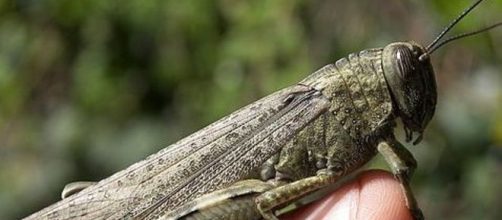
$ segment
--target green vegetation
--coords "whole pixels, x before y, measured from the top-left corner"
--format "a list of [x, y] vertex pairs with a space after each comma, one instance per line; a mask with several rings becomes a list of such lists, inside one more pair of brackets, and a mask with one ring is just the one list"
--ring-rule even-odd
[[[184, 0], [123, 1], [95, 0], [74, 1], [70, 0], [0, 0], [0, 219], [17, 219], [58, 200], [63, 186], [69, 182], [79, 180], [99, 180], [137, 161], [240, 107], [276, 90], [296, 82], [315, 70], [353, 52], [372, 47], [381, 47], [393, 41], [412, 40], [426, 44], [455, 16], [472, 1], [394, 0], [326, 1], [280, 0], [276, 1]], [[409, 146], [417, 158], [419, 165], [413, 184], [422, 208], [429, 219], [502, 219], [502, 186], [502, 46], [502, 30], [497, 30], [457, 42], [443, 48], [433, 56], [440, 96], [435, 117], [428, 129], [423, 143], [418, 146]], [[455, 29], [456, 33], [468, 31], [502, 20], [502, 1], [486, 1]], [[377, 160], [374, 166], [382, 166]]]

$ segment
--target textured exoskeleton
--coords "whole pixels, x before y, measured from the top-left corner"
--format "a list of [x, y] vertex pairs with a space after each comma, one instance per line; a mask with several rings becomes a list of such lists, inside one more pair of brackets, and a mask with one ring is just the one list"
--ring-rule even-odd
[[284, 206], [311, 192], [335, 182], [341, 177], [360, 167], [372, 158], [377, 152], [381, 152], [402, 184], [410, 210], [418, 220], [422, 216], [408, 185], [409, 178], [416, 166], [416, 162], [408, 151], [394, 139], [393, 130], [396, 118], [401, 118], [410, 140], [413, 132], [422, 133], [433, 114], [436, 102], [436, 86], [433, 72], [429, 59], [418, 59], [425, 52], [424, 48], [413, 42], [391, 43], [383, 48], [371, 49], [352, 54], [320, 69], [297, 84], [281, 90], [241, 109], [136, 164], [78, 192], [80, 188], [70, 188], [63, 194], [65, 199], [34, 214], [26, 219], [121, 219], [125, 218], [144, 219], [249, 219], [258, 218], [275, 219], [274, 210]]

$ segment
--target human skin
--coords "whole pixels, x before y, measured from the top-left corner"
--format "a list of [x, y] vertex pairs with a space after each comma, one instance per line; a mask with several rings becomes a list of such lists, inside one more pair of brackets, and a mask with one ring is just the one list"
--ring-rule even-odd
[[405, 204], [405, 197], [401, 190], [399, 183], [390, 173], [380, 170], [370, 170], [361, 173], [353, 180], [344, 185], [330, 195], [301, 209], [289, 214], [282, 216], [280, 220], [329, 220], [333, 219], [348, 220], [360, 220], [364, 219], [381, 220], [405, 220], [412, 219], [410, 214]]

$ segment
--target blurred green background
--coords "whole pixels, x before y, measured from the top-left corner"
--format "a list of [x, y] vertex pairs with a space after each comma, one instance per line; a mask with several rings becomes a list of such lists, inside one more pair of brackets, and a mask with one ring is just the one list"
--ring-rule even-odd
[[[66, 183], [78, 180], [100, 180], [239, 108], [274, 91], [297, 82], [315, 70], [352, 52], [374, 47], [381, 47], [393, 41], [414, 40], [423, 44], [429, 43], [439, 31], [473, 1], [369, 0], [334, 0], [312, 1], [300, 0], [252, 1], [214, 0], [136, 0], [122, 1], [100, 0], [0, 0], [0, 219], [15, 219], [23, 217], [58, 200], [61, 190]], [[432, 56], [437, 75], [439, 98], [436, 114], [426, 133], [425, 140], [418, 146], [408, 145], [420, 163], [413, 181], [413, 187], [428, 219], [502, 219], [502, 46], [502, 28], [445, 46]], [[482, 4], [452, 32], [458, 33], [476, 29], [501, 20], [502, 1], [491, 0]], [[375, 166], [383, 166], [378, 159]]]

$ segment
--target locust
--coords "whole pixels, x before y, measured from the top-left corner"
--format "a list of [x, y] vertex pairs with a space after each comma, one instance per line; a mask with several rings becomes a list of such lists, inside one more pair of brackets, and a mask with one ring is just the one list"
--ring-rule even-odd
[[494, 28], [502, 24], [498, 23], [483, 29], [459, 35], [440, 41], [447, 32], [483, 0], [478, 0], [452, 21], [427, 48], [413, 41], [391, 43], [381, 48], [367, 49], [347, 56], [314, 72], [298, 83], [278, 91], [244, 107], [195, 133], [99, 182], [78, 182], [67, 185], [62, 194], [62, 200], [25, 218], [28, 219], [249, 219], [277, 219], [276, 211], [296, 201], [309, 194], [333, 184], [364, 165], [378, 153], [382, 155], [401, 186], [408, 208], [414, 219], [424, 218], [410, 187], [410, 179], [418, 164], [412, 154], [395, 138], [394, 131], [398, 120], [402, 121], [407, 142], [419, 143], [429, 122], [433, 117], [437, 100], [436, 82], [430, 56], [436, 49], [449, 42]]

